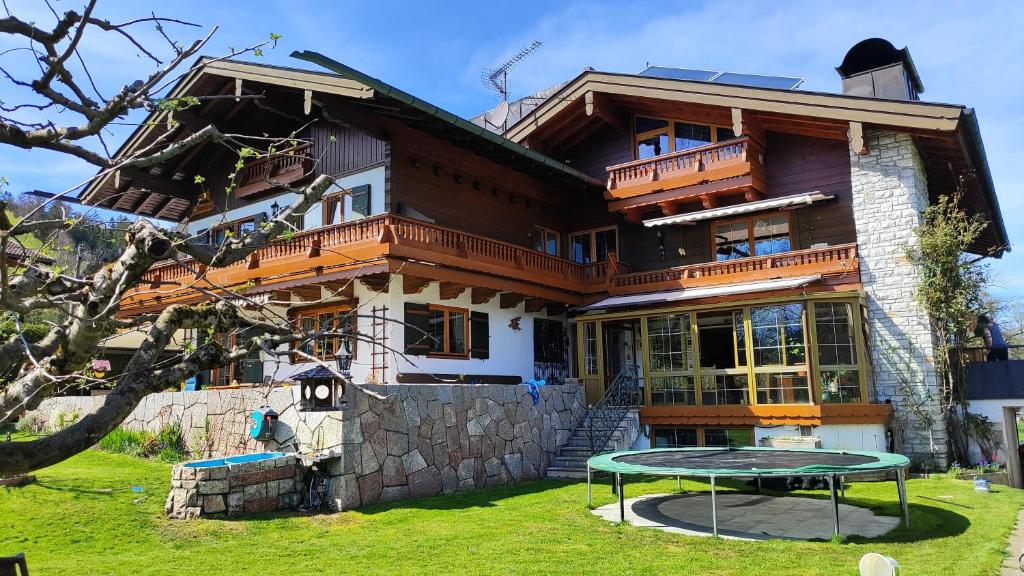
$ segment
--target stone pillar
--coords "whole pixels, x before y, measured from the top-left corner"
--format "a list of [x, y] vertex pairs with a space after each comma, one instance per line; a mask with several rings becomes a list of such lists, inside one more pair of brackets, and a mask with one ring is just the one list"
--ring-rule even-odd
[[898, 448], [919, 467], [945, 469], [948, 463], [948, 450], [944, 417], [941, 411], [939, 382], [934, 361], [935, 340], [927, 315], [915, 299], [920, 276], [907, 257], [906, 248], [916, 242], [915, 228], [923, 222], [922, 212], [928, 207], [928, 189], [922, 160], [910, 135], [890, 132], [872, 132], [865, 135], [869, 153], [861, 155], [850, 149], [852, 198], [862, 282], [867, 295], [867, 318], [871, 334], [870, 353], [873, 366], [872, 389], [876, 402], [891, 401], [894, 406]]

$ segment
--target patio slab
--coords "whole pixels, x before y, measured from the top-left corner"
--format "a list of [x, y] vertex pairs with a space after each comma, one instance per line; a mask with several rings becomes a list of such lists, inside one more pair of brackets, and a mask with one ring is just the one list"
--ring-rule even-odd
[[[726, 538], [745, 540], [788, 539], [811, 540], [829, 540], [833, 534], [833, 519], [830, 500], [791, 496], [784, 497], [728, 492], [717, 494], [719, 536]], [[674, 533], [702, 536], [712, 536], [711, 497], [709, 493], [688, 494], [657, 494], [627, 499], [625, 519], [635, 526], [655, 528]], [[840, 529], [843, 536], [880, 537], [900, 524], [900, 518], [875, 515], [870, 509], [840, 503]], [[594, 514], [608, 521], [619, 522], [619, 503], [615, 502], [592, 510]]]

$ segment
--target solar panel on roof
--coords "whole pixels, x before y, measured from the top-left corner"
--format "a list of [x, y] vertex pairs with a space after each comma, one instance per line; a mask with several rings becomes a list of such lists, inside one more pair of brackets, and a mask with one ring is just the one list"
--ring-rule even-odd
[[691, 69], [666, 67], [658, 66], [649, 66], [639, 74], [643, 76], [655, 77], [668, 79], [707, 82], [716, 76], [719, 72]]
[[693, 81], [746, 86], [750, 87], [791, 90], [796, 89], [804, 80], [800, 78], [712, 71], [658, 66], [650, 66], [640, 72], [641, 76], [653, 77], [676, 80]]
[[754, 87], [790, 90], [795, 89], [804, 81], [800, 78], [748, 74], [724, 72], [712, 80], [715, 83], [730, 84]]

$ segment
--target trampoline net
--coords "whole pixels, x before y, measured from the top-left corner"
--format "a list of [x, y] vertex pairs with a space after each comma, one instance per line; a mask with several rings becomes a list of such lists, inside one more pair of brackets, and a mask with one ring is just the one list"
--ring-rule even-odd
[[709, 449], [702, 450], [644, 452], [625, 454], [612, 459], [615, 463], [661, 468], [682, 468], [694, 470], [721, 470], [796, 469], [808, 467], [848, 467], [879, 462], [878, 458], [857, 454], [822, 452], [798, 452], [783, 450], [747, 450]]

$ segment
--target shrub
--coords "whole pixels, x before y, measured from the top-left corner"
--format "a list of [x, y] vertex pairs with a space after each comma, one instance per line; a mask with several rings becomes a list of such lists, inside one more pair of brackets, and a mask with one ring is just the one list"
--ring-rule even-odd
[[143, 456], [143, 447], [150, 435], [146, 432], [127, 429], [123, 427], [117, 427], [98, 442], [97, 447], [102, 450], [114, 453], [121, 453], [139, 457]]
[[68, 413], [61, 411], [57, 413], [49, 427], [51, 432], [58, 432], [70, 426], [78, 421], [80, 417], [80, 413], [76, 410]]
[[146, 431], [132, 430], [121, 427], [115, 429], [97, 443], [97, 448], [108, 452], [126, 454], [137, 457], [146, 458], [155, 458], [165, 462], [174, 463], [189, 459], [189, 454], [185, 447], [184, 437], [180, 423], [172, 423], [163, 427], [155, 434]]
[[23, 417], [16, 423], [15, 427], [17, 431], [35, 435], [40, 435], [43, 431], [45, 426], [45, 422], [41, 416], [37, 413], [29, 413]]

